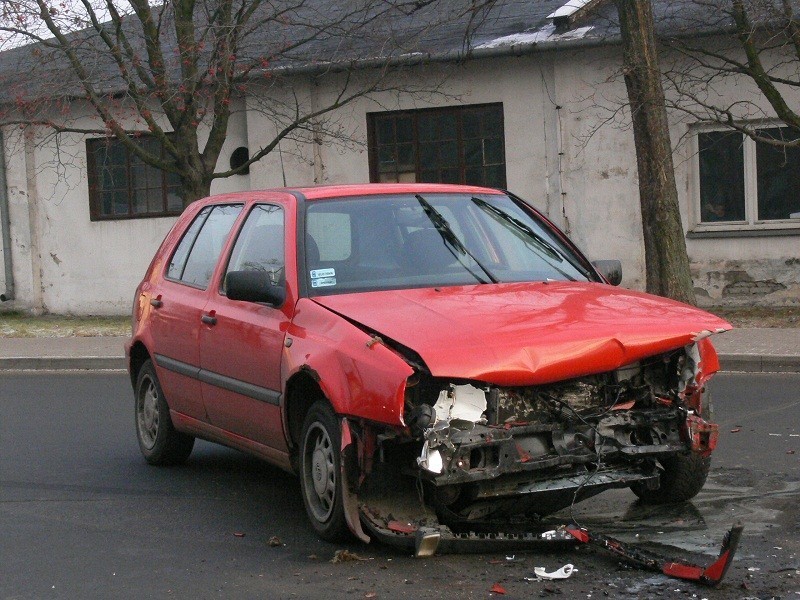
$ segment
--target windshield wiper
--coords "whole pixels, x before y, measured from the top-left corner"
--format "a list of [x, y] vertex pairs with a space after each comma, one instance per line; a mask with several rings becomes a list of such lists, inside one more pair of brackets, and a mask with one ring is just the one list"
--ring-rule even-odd
[[494, 276], [489, 269], [480, 262], [464, 245], [458, 238], [452, 230], [447, 220], [421, 195], [417, 194], [415, 197], [418, 201], [426, 214], [443, 240], [455, 257], [469, 273], [473, 275], [480, 283], [488, 283], [477, 275], [455, 251], [463, 255], [469, 256], [478, 266], [482, 270], [492, 283], [499, 283], [499, 279]]
[[[526, 236], [543, 252], [548, 256], [562, 263], [566, 259], [568, 263], [586, 277], [592, 280], [593, 276], [583, 268], [567, 258], [553, 246], [543, 237], [522, 221], [487, 202], [474, 196], [471, 200], [480, 208], [510, 225]], [[555, 265], [550, 262], [550, 266], [569, 279], [573, 281], [576, 279]]]

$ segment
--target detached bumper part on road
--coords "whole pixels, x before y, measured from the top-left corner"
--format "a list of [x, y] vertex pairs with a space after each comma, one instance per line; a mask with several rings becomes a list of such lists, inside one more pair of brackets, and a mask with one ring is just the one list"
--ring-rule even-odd
[[625, 544], [619, 540], [572, 525], [561, 526], [555, 529], [519, 534], [455, 534], [446, 527], [415, 527], [395, 522], [384, 527], [372, 515], [362, 512], [362, 520], [365, 527], [374, 537], [384, 543], [397, 547], [412, 549], [418, 557], [430, 556], [436, 553], [447, 554], [520, 550], [551, 550], [568, 548], [576, 543], [587, 544], [601, 548], [636, 566], [674, 578], [715, 587], [722, 582], [736, 552], [743, 528], [739, 523], [726, 532], [717, 560], [706, 566], [697, 565], [686, 561], [666, 558], [655, 553]]

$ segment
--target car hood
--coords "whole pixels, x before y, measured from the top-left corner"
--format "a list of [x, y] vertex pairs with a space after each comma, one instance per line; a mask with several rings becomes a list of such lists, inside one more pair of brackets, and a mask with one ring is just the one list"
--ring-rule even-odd
[[707, 334], [732, 329], [728, 322], [704, 311], [672, 300], [597, 283], [565, 282], [534, 282], [382, 291], [314, 297], [314, 301], [367, 329], [418, 352], [433, 376], [476, 380], [501, 385], [535, 385], [613, 370], [641, 359], [684, 346]]

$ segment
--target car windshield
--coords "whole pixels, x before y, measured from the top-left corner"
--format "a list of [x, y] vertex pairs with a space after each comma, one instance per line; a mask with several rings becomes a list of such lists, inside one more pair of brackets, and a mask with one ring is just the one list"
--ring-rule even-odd
[[361, 291], [487, 283], [555, 280], [588, 281], [596, 278], [550, 228], [519, 200], [500, 194], [412, 194], [383, 195], [313, 201], [306, 204], [306, 276], [311, 295], [323, 295]]

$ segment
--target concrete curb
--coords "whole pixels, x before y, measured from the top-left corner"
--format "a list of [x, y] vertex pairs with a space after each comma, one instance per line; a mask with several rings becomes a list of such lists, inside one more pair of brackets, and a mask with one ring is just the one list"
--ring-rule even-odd
[[735, 354], [720, 354], [719, 359], [723, 372], [766, 373], [800, 373], [800, 356], [784, 355], [757, 355]]
[[0, 372], [7, 371], [57, 371], [78, 370], [101, 371], [124, 371], [126, 367], [125, 359], [121, 357], [88, 356], [90, 357], [6, 357], [0, 358]]

